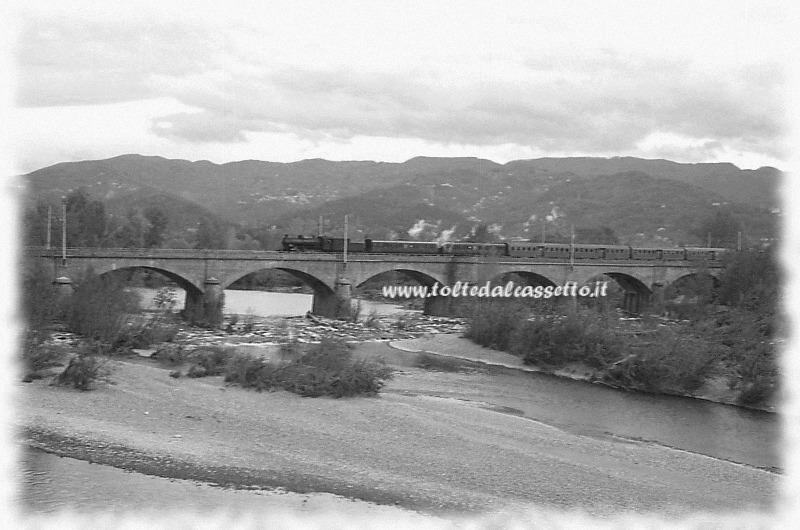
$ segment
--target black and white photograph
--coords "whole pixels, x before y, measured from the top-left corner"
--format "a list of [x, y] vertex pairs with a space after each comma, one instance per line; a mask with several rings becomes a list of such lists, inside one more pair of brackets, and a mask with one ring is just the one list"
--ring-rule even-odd
[[791, 170], [796, 161], [793, 38], [798, 11], [789, 1], [396, 1], [78, 2], [13, 2], [6, 7], [3, 211], [3, 446], [5, 526], [23, 528], [753, 528], [786, 528], [800, 522], [796, 484], [800, 366], [791, 360], [799, 240]]

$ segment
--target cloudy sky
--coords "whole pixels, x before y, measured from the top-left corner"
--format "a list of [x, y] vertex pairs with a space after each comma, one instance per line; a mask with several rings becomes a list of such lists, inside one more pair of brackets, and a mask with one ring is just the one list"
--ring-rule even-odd
[[129, 153], [218, 162], [247, 159], [289, 162], [304, 159], [404, 161], [415, 156], [474, 156], [498, 161], [547, 156], [634, 156], [690, 162], [730, 161], [744, 168], [783, 167], [788, 159], [784, 99], [788, 81], [786, 41], [788, 1], [607, 1], [603, 2], [423, 1], [141, 2], [29, 2], [17, 5], [11, 58], [17, 74], [11, 114], [18, 172], [26, 172], [62, 161], [104, 158]]

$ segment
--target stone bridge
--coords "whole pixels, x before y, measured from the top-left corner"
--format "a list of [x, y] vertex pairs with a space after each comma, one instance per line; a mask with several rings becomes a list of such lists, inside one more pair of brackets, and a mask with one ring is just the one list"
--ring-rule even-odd
[[[508, 273], [516, 273], [531, 285], [560, 286], [573, 281], [580, 285], [589, 284], [601, 274], [613, 278], [626, 292], [625, 309], [634, 312], [661, 295], [663, 288], [681, 278], [698, 272], [698, 264], [685, 261], [660, 262], [656, 261], [582, 259], [573, 261], [555, 259], [429, 255], [371, 254], [351, 253], [344, 264], [342, 254], [265, 251], [156, 249], [68, 249], [64, 255], [61, 250], [28, 248], [26, 253], [41, 260], [52, 274], [54, 282], [69, 290], [73, 279], [79, 278], [89, 267], [100, 275], [125, 269], [142, 268], [157, 271], [177, 283], [187, 293], [185, 311], [186, 315], [202, 315], [204, 307], [218, 300], [221, 292], [234, 282], [251, 273], [266, 269], [282, 270], [300, 279], [314, 290], [313, 313], [325, 316], [336, 316], [350, 299], [350, 288], [359, 286], [371, 278], [392, 271], [398, 271], [429, 287], [436, 284], [451, 286], [460, 281], [479, 286], [489, 281], [496, 286]], [[431, 296], [425, 300], [425, 313], [430, 314], [447, 314], [452, 297]], [[705, 272], [716, 277], [721, 269], [719, 263], [703, 266]]]

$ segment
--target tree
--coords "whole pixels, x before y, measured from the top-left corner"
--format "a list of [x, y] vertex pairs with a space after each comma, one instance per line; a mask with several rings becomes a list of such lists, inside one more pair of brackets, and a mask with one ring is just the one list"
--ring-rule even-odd
[[160, 208], [156, 206], [150, 206], [144, 212], [144, 217], [150, 225], [143, 235], [144, 246], [148, 248], [158, 247], [163, 245], [165, 238], [165, 233], [168, 222], [168, 218], [165, 212]]
[[104, 203], [93, 199], [85, 189], [81, 188], [68, 194], [66, 200], [67, 230], [67, 245], [74, 247], [98, 247], [102, 245], [106, 236], [107, 224], [107, 218]]
[[727, 211], [717, 211], [714, 215], [706, 219], [691, 232], [697, 236], [707, 245], [710, 241], [710, 246], [715, 247], [733, 247], [736, 245], [738, 234], [741, 230], [741, 225], [737, 218], [731, 213]]
[[202, 217], [197, 229], [195, 247], [197, 249], [220, 249], [225, 248], [225, 242], [227, 233], [218, 221], [210, 217]]
[[[47, 229], [48, 205], [46, 202], [39, 200], [34, 207], [29, 208], [25, 211], [23, 224], [25, 245], [33, 246], [45, 246], [47, 242]], [[57, 244], [53, 238], [60, 223], [60, 218], [57, 210], [51, 209], [51, 244]], [[58, 233], [61, 233], [59, 228]]]
[[115, 228], [109, 239], [112, 245], [123, 248], [140, 248], [144, 246], [144, 227], [145, 221], [137, 211], [132, 208], [127, 211], [125, 218], [121, 223], [121, 225]]
[[717, 295], [723, 304], [735, 306], [739, 306], [759, 312], [773, 314], [776, 310], [779, 297], [780, 271], [775, 253], [771, 247], [764, 251], [745, 251], [733, 253], [726, 257], [726, 266], [721, 274]]

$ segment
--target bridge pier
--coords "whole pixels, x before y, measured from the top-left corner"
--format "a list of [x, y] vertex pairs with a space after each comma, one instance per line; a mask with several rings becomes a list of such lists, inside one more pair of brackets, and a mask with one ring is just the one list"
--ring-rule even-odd
[[220, 281], [214, 277], [206, 278], [204, 285], [205, 289], [203, 292], [186, 290], [186, 299], [183, 313], [186, 320], [191, 323], [203, 324], [210, 326], [217, 326], [221, 324], [223, 319], [224, 297]]
[[663, 282], [654, 282], [652, 286], [652, 293], [649, 298], [649, 305], [660, 312], [662, 312], [664, 307], [664, 291], [665, 287]]
[[321, 316], [329, 318], [341, 318], [349, 316], [351, 305], [351, 281], [345, 278], [341, 278], [336, 281], [335, 292], [324, 292], [320, 290], [315, 290], [312, 303], [312, 313]]
[[71, 279], [65, 276], [60, 276], [53, 281], [53, 283], [56, 289], [56, 298], [54, 301], [54, 305], [60, 309], [65, 307], [65, 303], [68, 301], [74, 290]]
[[61, 276], [57, 278], [53, 282], [56, 287], [57, 295], [60, 300], [67, 297], [73, 293], [73, 289], [72, 280], [65, 276]]
[[626, 313], [635, 314], [640, 313], [641, 306], [643, 305], [639, 293], [632, 291], [625, 291], [623, 301], [623, 309]]

